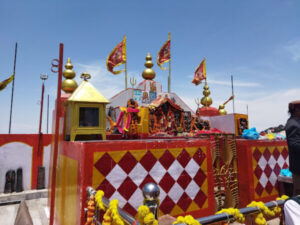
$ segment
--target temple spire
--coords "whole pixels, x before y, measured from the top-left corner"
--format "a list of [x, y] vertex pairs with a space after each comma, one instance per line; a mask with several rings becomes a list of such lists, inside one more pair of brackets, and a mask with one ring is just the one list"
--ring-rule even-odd
[[203, 106], [204, 107], [209, 107], [212, 103], [213, 101], [211, 97], [209, 97], [210, 93], [209, 86], [207, 84], [207, 80], [205, 79], [204, 91], [203, 92], [204, 97], [202, 97], [201, 102], [201, 103]]
[[143, 71], [142, 75], [145, 80], [153, 80], [155, 78], [156, 74], [154, 70], [152, 69], [153, 65], [152, 58], [149, 52], [146, 57], [146, 61], [144, 65], [145, 65], [146, 69]]
[[72, 70], [73, 68], [73, 66], [69, 57], [65, 66], [66, 69], [63, 71], [63, 75], [65, 79], [62, 83], [62, 90], [67, 93], [73, 93], [74, 91], [77, 87], [78, 86], [74, 78], [76, 75], [76, 73]]

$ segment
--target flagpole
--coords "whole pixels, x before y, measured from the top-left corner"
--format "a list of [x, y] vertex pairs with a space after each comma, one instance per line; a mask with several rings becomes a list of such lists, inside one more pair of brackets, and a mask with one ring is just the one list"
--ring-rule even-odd
[[17, 43], [16, 41], [15, 49], [14, 64], [13, 74], [14, 74], [12, 86], [11, 102], [10, 111], [9, 127], [9, 135], [11, 132], [11, 127], [12, 113], [13, 101], [14, 93], [14, 89], [15, 75], [16, 65], [17, 49]]
[[231, 83], [232, 89], [233, 103], [233, 113], [235, 113], [235, 98], [234, 94], [233, 81], [233, 75], [231, 75]]
[[[171, 93], [171, 44], [170, 46], [170, 55], [169, 66], [169, 70], [168, 85], [168, 92]], [[171, 40], [171, 34], [169, 31], [169, 40]]]
[[49, 117], [49, 95], [48, 93], [47, 100], [47, 133], [48, 135], [48, 131]]
[[125, 61], [125, 91], [127, 88], [127, 55], [126, 40], [126, 35], [124, 35], [125, 45], [126, 60]]
[[126, 58], [125, 65], [125, 91], [127, 88], [127, 60]]

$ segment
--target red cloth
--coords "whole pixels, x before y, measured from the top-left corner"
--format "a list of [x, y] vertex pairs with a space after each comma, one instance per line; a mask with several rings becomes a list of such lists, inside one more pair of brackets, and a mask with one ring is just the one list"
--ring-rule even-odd
[[219, 112], [217, 108], [211, 107], [202, 107], [201, 109], [200, 107], [198, 111], [200, 116], [218, 116], [219, 114]]
[[217, 129], [218, 128], [212, 128], [214, 129], [206, 130], [202, 130], [197, 132], [196, 134], [205, 134], [220, 133], [226, 133], [224, 132], [223, 132]]

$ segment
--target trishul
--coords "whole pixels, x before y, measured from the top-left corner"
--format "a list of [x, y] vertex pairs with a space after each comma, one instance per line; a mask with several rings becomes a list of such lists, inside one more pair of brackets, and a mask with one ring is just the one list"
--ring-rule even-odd
[[198, 110], [201, 103], [201, 101], [198, 97], [194, 99], [197, 106], [197, 110]]
[[136, 80], [133, 76], [131, 79], [130, 77], [130, 83], [132, 87], [132, 99], [134, 95], [134, 87], [136, 84]]

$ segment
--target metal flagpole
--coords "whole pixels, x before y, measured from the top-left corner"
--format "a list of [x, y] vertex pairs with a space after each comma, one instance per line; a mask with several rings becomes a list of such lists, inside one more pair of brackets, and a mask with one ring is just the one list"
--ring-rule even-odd
[[48, 93], [47, 100], [47, 133], [48, 135], [48, 131], [49, 117], [49, 95]]
[[[125, 68], [125, 91], [127, 88], [127, 53], [126, 51], [126, 55]], [[125, 43], [125, 47], [126, 45], [126, 35], [124, 35]], [[127, 49], [126, 50], [127, 52]]]
[[[168, 92], [171, 93], [171, 44], [170, 46], [170, 55], [169, 66], [169, 70], [168, 85]], [[171, 40], [171, 34], [169, 31], [169, 40]]]
[[125, 65], [125, 91], [127, 88], [127, 60], [126, 58]]
[[232, 89], [233, 103], [233, 113], [235, 113], [235, 98], [234, 94], [233, 81], [233, 75], [231, 75], [231, 83]]
[[13, 102], [14, 90], [15, 74], [16, 65], [17, 49], [17, 43], [16, 41], [15, 50], [14, 63], [14, 67], [13, 72], [14, 76], [12, 86], [11, 102], [10, 111], [9, 127], [9, 135], [11, 132], [11, 128], [12, 112]]

